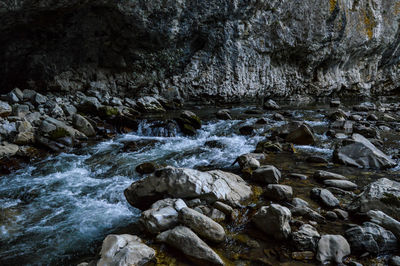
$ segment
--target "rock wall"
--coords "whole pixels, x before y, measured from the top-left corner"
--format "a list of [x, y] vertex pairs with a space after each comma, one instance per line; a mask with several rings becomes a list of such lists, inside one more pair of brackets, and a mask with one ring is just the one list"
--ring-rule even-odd
[[92, 88], [132, 96], [154, 93], [167, 97], [218, 99], [232, 101], [270, 96], [285, 96], [295, 94], [325, 95], [347, 93], [366, 95], [395, 93], [400, 85], [400, 33], [399, 28], [400, 0], [239, 0], [153, 0], [149, 1], [127, 0], [2, 0], [0, 6], [0, 92], [4, 93], [15, 87], [72, 92], [76, 90], [84, 91]]

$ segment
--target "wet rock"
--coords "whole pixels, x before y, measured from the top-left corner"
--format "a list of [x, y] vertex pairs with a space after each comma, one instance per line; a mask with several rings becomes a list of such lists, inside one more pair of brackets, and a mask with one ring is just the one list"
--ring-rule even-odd
[[335, 162], [341, 163], [341, 164], [353, 166], [361, 168], [375, 168], [382, 169], [394, 167], [398, 164], [390, 158], [377, 148], [368, 140], [364, 137], [358, 134], [352, 134], [353, 143], [335, 149], [333, 158]]
[[326, 171], [320, 170], [319, 170], [314, 173], [313, 177], [319, 181], [330, 180], [347, 180], [347, 178], [342, 175]]
[[224, 265], [224, 264], [220, 257], [202, 240], [191, 230], [189, 228], [182, 226], [178, 226], [173, 229], [166, 231], [162, 233], [157, 236], [157, 241], [166, 243], [172, 246], [181, 251], [186, 255], [197, 259], [206, 262], [213, 263], [219, 265]]
[[278, 184], [281, 178], [281, 173], [275, 166], [271, 165], [265, 165], [253, 171], [252, 175], [252, 179], [256, 181], [261, 182], [267, 184]]
[[336, 213], [332, 211], [328, 211], [327, 213], [326, 211], [325, 217], [329, 220], [334, 221], [338, 219], [338, 217]]
[[225, 231], [223, 227], [219, 224], [210, 218], [192, 209], [186, 207], [180, 210], [180, 219], [181, 223], [189, 228], [198, 235], [203, 238], [216, 242], [222, 242], [225, 238]]
[[17, 153], [19, 149], [18, 145], [7, 143], [9, 142], [2, 142], [0, 146], [0, 159], [3, 158], [14, 156]]
[[370, 102], [364, 102], [360, 104], [353, 107], [354, 110], [357, 111], [369, 111], [376, 110], [377, 108], [375, 104]]
[[253, 220], [257, 227], [268, 235], [272, 236], [276, 239], [280, 240], [287, 239], [291, 232], [291, 228], [289, 222], [291, 218], [291, 213], [289, 209], [280, 205], [276, 204], [272, 204], [270, 205], [261, 207], [258, 212], [254, 215]]
[[357, 189], [358, 186], [354, 183], [350, 181], [346, 180], [337, 180], [331, 179], [333, 180], [328, 179], [330, 180], [324, 180], [324, 183], [325, 185], [330, 187], [334, 187], [346, 190], [353, 190]]
[[291, 204], [295, 207], [307, 207], [309, 206], [308, 202], [300, 198], [293, 198], [291, 203], [293, 203]]
[[316, 229], [312, 226], [308, 224], [305, 224], [300, 227], [298, 231], [292, 233], [292, 239], [293, 243], [297, 250], [305, 251], [306, 250], [315, 251], [319, 240], [320, 239], [320, 235]]
[[280, 108], [280, 107], [274, 100], [270, 99], [266, 101], [265, 100], [263, 107], [263, 109], [268, 110], [279, 110]]
[[259, 160], [261, 160], [265, 159], [265, 155], [262, 153], [247, 153], [249, 154], [244, 154], [238, 157], [233, 164], [235, 164], [237, 161], [241, 169], [245, 169], [249, 168], [252, 169], [256, 169], [260, 167], [260, 163]]
[[7, 102], [1, 101], [0, 102], [0, 117], [5, 117], [9, 116], [12, 112], [12, 108]]
[[358, 124], [353, 127], [353, 133], [357, 133], [367, 138], [380, 138], [380, 135], [378, 131], [374, 128], [364, 125], [363, 125]]
[[223, 110], [219, 110], [216, 114], [216, 116], [218, 119], [227, 120], [231, 120], [232, 118], [232, 117], [229, 110], [225, 109], [221, 109]]
[[358, 211], [364, 213], [370, 210], [380, 210], [393, 217], [399, 220], [400, 216], [400, 183], [390, 180], [386, 178], [382, 178], [378, 180], [365, 187], [363, 191], [349, 206], [350, 210], [354, 211]]
[[201, 121], [199, 117], [195, 114], [193, 112], [185, 110], [187, 111], [181, 111], [180, 117], [176, 119], [177, 122], [181, 130], [184, 134], [190, 135], [194, 135], [196, 134], [196, 130], [201, 128]]
[[335, 111], [328, 116], [328, 118], [332, 121], [343, 121], [347, 119], [348, 119], [349, 116], [350, 115], [341, 109], [339, 109]]
[[212, 203], [218, 200], [233, 206], [239, 206], [240, 202], [250, 198], [252, 194], [251, 187], [247, 185], [245, 181], [240, 177], [234, 174], [216, 170], [206, 172], [202, 172], [192, 169], [167, 167], [158, 170], [153, 174], [141, 180], [135, 182], [124, 191], [125, 196], [130, 204], [138, 208], [142, 208], [163, 197], [168, 196], [178, 198], [200, 198]]
[[153, 173], [156, 169], [155, 164], [150, 162], [146, 162], [139, 165], [135, 168], [136, 172], [138, 172], [140, 174], [149, 174]]
[[325, 218], [320, 214], [312, 209], [306, 206], [299, 206], [291, 209], [292, 214], [294, 217], [303, 216], [303, 217], [313, 221], [321, 222], [325, 222]]
[[234, 220], [236, 217], [237, 216], [237, 212], [230, 206], [222, 202], [221, 202], [218, 201], [213, 204], [214, 208], [220, 211], [227, 216], [230, 217], [231, 220]]
[[380, 119], [374, 114], [370, 114], [367, 116], [367, 120], [372, 121], [377, 121]]
[[384, 252], [396, 250], [398, 245], [397, 244], [397, 239], [392, 232], [386, 230], [380, 226], [376, 224], [368, 222], [364, 222], [362, 226], [355, 226], [347, 230], [345, 233], [346, 238], [349, 242], [351, 246], [352, 251], [356, 253], [361, 253], [368, 252], [372, 254], [380, 254]]
[[361, 121], [363, 118], [361, 115], [353, 114], [349, 117], [350, 120], [355, 121]]
[[265, 190], [265, 196], [270, 199], [278, 201], [291, 201], [293, 197], [293, 191], [291, 186], [274, 184], [269, 184]]
[[91, 137], [96, 135], [96, 131], [95, 130], [89, 121], [82, 116], [78, 114], [75, 114], [74, 113], [72, 122], [75, 128], [86, 135], [87, 137]]
[[140, 98], [136, 101], [137, 106], [140, 111], [145, 113], [149, 113], [166, 112], [166, 111], [162, 105], [155, 97], [149, 96], [145, 96]]
[[150, 261], [155, 257], [155, 250], [145, 245], [139, 237], [132, 235], [125, 234], [121, 235], [109, 235], [103, 240], [102, 248], [100, 253], [101, 257], [97, 264], [99, 266], [107, 266], [112, 265], [127, 266], [138, 265], [136, 266], [144, 265]]
[[400, 266], [400, 256], [392, 256], [389, 260], [388, 265], [391, 266]]
[[400, 222], [381, 211], [375, 210], [371, 210], [367, 212], [367, 216], [370, 220], [373, 223], [377, 224], [390, 231], [395, 235], [397, 239], [400, 239]]
[[385, 113], [384, 115], [383, 113], [383, 118], [382, 116], [383, 121], [390, 122], [394, 122], [398, 120], [394, 117], [390, 115]]
[[239, 131], [241, 135], [243, 135], [247, 136], [248, 135], [252, 135], [254, 132], [254, 126], [248, 125], [247, 126], [243, 126], [239, 128]]
[[335, 212], [338, 217], [339, 218], [343, 220], [347, 220], [349, 216], [348, 212], [340, 209], [334, 209], [333, 211]]
[[209, 217], [213, 220], [217, 222], [220, 222], [225, 221], [226, 217], [226, 215], [222, 212], [219, 210], [215, 208], [214, 208], [208, 216]]
[[151, 208], [143, 212], [140, 218], [140, 222], [144, 225], [148, 232], [155, 234], [166, 230], [174, 227], [178, 224], [179, 220], [179, 211], [183, 208], [187, 207], [184, 201], [180, 199], [165, 199], [155, 202], [151, 207]]
[[312, 145], [315, 143], [315, 139], [314, 135], [311, 130], [307, 125], [303, 124], [296, 129], [290, 132], [289, 133], [286, 137], [286, 141], [294, 144], [301, 145]]
[[316, 259], [324, 264], [330, 262], [334, 262], [339, 264], [343, 262], [343, 257], [350, 255], [351, 252], [349, 243], [347, 241], [343, 236], [339, 235], [323, 235], [318, 243], [318, 249]]
[[21, 118], [25, 117], [30, 111], [29, 106], [25, 104], [14, 104], [12, 108], [12, 114]]
[[339, 201], [329, 190], [325, 189], [317, 188], [313, 188], [310, 193], [310, 197], [314, 200], [320, 203], [324, 206], [330, 208], [334, 208], [338, 206], [339, 205]]

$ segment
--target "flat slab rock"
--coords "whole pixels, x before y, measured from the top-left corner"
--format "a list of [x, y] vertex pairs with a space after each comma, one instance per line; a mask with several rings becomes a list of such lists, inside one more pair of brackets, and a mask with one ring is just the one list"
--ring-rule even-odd
[[184, 199], [197, 198], [203, 199], [211, 203], [217, 201], [221, 201], [233, 206], [239, 206], [241, 202], [250, 198], [252, 194], [251, 187], [240, 177], [234, 174], [217, 170], [202, 172], [197, 170], [184, 168], [177, 168], [169, 166], [158, 170], [153, 174], [132, 184], [124, 192], [126, 198], [131, 205], [140, 209], [147, 209], [153, 202], [166, 197], [180, 198]]

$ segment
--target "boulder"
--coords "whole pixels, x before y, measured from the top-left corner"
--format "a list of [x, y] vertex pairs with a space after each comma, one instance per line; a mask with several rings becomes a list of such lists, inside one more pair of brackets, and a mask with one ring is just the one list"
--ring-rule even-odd
[[373, 168], [382, 169], [394, 167], [398, 164], [386, 155], [372, 144], [371, 142], [361, 135], [357, 134], [352, 134], [352, 143], [335, 149], [333, 158], [335, 162], [343, 164], [357, 167], [362, 168]]
[[164, 232], [158, 235], [156, 239], [157, 241], [169, 244], [170, 245], [183, 252], [186, 256], [192, 257], [205, 263], [211, 263], [219, 265], [224, 265], [222, 259], [202, 240], [191, 230], [189, 228], [182, 226], [178, 226], [173, 229]]
[[12, 114], [15, 116], [22, 118], [26, 116], [30, 111], [29, 106], [25, 104], [14, 104], [12, 108]]
[[165, 199], [155, 202], [151, 207], [151, 208], [143, 212], [141, 216], [139, 221], [143, 224], [148, 231], [153, 234], [161, 232], [174, 227], [178, 224], [179, 220], [179, 212], [182, 208], [187, 207], [184, 201], [180, 199]]
[[225, 109], [221, 109], [223, 110], [219, 110], [216, 114], [216, 116], [218, 119], [227, 120], [231, 120], [232, 118], [230, 113], [229, 110]]
[[335, 180], [333, 179], [331, 180], [327, 179], [329, 180], [324, 180], [324, 183], [325, 185], [330, 187], [334, 187], [346, 190], [353, 190], [357, 189], [358, 186], [354, 183], [350, 181], [346, 180]]
[[279, 110], [280, 108], [280, 107], [274, 100], [270, 99], [266, 101], [265, 101], [263, 105], [263, 109], [268, 110]]
[[265, 196], [270, 199], [278, 201], [291, 201], [293, 197], [293, 191], [291, 186], [275, 184], [269, 184], [266, 189], [265, 192]]
[[18, 145], [7, 143], [9, 142], [2, 142], [0, 145], [0, 159], [2, 158], [14, 156], [18, 151], [19, 149]]
[[393, 217], [396, 219], [400, 219], [400, 183], [395, 181], [390, 180], [386, 178], [382, 178], [378, 180], [365, 187], [362, 193], [358, 195], [356, 199], [349, 205], [349, 209], [355, 212], [360, 212], [364, 213], [370, 210], [380, 210]]
[[240, 206], [241, 202], [250, 198], [252, 194], [251, 187], [240, 177], [234, 174], [216, 170], [206, 172], [202, 172], [197, 170], [184, 168], [177, 168], [169, 166], [165, 168], [159, 169], [153, 174], [141, 180], [135, 182], [124, 191], [125, 196], [130, 204], [136, 207], [141, 208], [148, 206], [153, 202], [162, 198], [168, 197], [179, 198], [198, 198], [203, 199], [210, 203], [212, 203], [218, 200], [233, 206]]
[[265, 165], [253, 171], [252, 175], [252, 179], [256, 181], [261, 182], [265, 184], [278, 184], [281, 178], [281, 173], [275, 166], [271, 165]]
[[72, 123], [73, 121], [73, 126], [78, 130], [83, 133], [88, 137], [91, 137], [96, 135], [96, 131], [95, 130], [89, 121], [82, 116], [78, 114], [75, 114], [74, 113]]
[[320, 188], [313, 188], [310, 193], [310, 197], [314, 200], [320, 203], [324, 206], [330, 208], [334, 208], [338, 206], [339, 205], [339, 201], [329, 190]]
[[289, 224], [291, 217], [291, 213], [289, 209], [280, 205], [276, 204], [272, 204], [270, 205], [261, 207], [258, 211], [253, 217], [253, 221], [257, 227], [268, 235], [273, 237], [278, 240], [282, 240], [288, 238], [291, 232], [291, 228]]
[[316, 259], [324, 264], [331, 262], [338, 263], [336, 264], [341, 264], [343, 260], [343, 257], [350, 255], [351, 251], [350, 246], [346, 239], [340, 235], [325, 235], [321, 237], [318, 243], [318, 249]]
[[125, 266], [139, 266], [144, 265], [150, 261], [155, 258], [155, 250], [145, 245], [139, 237], [132, 235], [125, 234], [121, 235], [109, 235], [103, 240], [102, 248], [100, 253], [101, 257], [99, 261], [97, 262], [97, 266], [108, 266], [112, 265]]
[[285, 140], [288, 142], [299, 145], [313, 145], [315, 142], [315, 138], [313, 133], [310, 128], [306, 125], [302, 123], [299, 127], [292, 131], [287, 135]]
[[352, 251], [356, 253], [362, 254], [366, 252], [373, 254], [380, 254], [389, 251], [393, 251], [397, 249], [397, 239], [393, 233], [376, 224], [370, 222], [366, 222], [361, 226], [355, 226], [347, 230], [345, 233], [346, 238], [349, 242], [351, 246]]
[[175, 119], [182, 132], [187, 135], [194, 135], [196, 134], [196, 130], [201, 128], [201, 121], [199, 117], [197, 115], [190, 111], [184, 110], [186, 111], [182, 111], [179, 117]]
[[190, 208], [185, 207], [180, 210], [180, 219], [181, 223], [189, 228], [198, 235], [203, 238], [216, 242], [222, 242], [225, 238], [225, 231], [223, 227], [212, 219]]
[[166, 112], [166, 111], [162, 105], [155, 97], [149, 96], [145, 96], [140, 98], [136, 101], [136, 104], [139, 110], [144, 113], [155, 113]]
[[397, 239], [400, 239], [400, 222], [381, 211], [375, 210], [371, 210], [367, 212], [367, 215], [371, 222], [377, 224], [390, 231], [395, 235]]
[[314, 251], [316, 250], [318, 242], [320, 238], [320, 235], [316, 229], [312, 226], [308, 224], [305, 224], [300, 227], [298, 231], [292, 233], [292, 240], [297, 250], [306, 251], [304, 250]]
[[0, 102], [0, 117], [5, 117], [9, 116], [12, 112], [12, 108], [7, 102], [1, 101]]

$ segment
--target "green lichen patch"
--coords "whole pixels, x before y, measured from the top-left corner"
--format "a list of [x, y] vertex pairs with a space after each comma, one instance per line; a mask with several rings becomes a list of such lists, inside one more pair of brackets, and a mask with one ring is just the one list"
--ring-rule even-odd
[[62, 128], [58, 128], [54, 130], [49, 133], [49, 138], [53, 140], [57, 140], [57, 139], [70, 136], [70, 134], [66, 129]]

